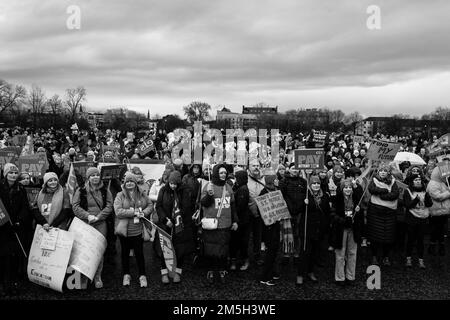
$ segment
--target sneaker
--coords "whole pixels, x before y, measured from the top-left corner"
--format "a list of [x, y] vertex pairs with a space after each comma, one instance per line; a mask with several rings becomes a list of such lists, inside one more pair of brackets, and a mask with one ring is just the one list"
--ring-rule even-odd
[[98, 289], [99, 289], [103, 288], [103, 283], [100, 277], [99, 277], [95, 279], [95, 288]]
[[170, 282], [167, 274], [163, 274], [161, 280], [162, 278], [162, 283], [165, 284], [169, 284]]
[[280, 275], [275, 275], [271, 278], [274, 280], [279, 280], [280, 279]]
[[123, 277], [123, 286], [130, 286], [131, 278], [132, 277], [128, 274], [125, 274]]
[[265, 251], [266, 250], [266, 246], [264, 242], [262, 242], [261, 245], [261, 251]]
[[410, 257], [406, 257], [406, 261], [405, 266], [409, 268], [413, 267], [412, 266], [412, 258]]
[[328, 251], [333, 252], [334, 250], [335, 249], [331, 246], [329, 246], [328, 249]]
[[367, 247], [367, 239], [363, 238], [365, 239], [362, 239], [361, 247]]
[[129, 255], [131, 257], [135, 256], [134, 255], [134, 251], [135, 250], [131, 249]]
[[173, 280], [174, 283], [179, 283], [181, 282], [181, 278], [180, 274], [176, 273], [175, 274]]
[[424, 260], [423, 259], [419, 259], [419, 268], [423, 269], [427, 268], [426, 267], [424, 263]]
[[225, 277], [227, 273], [227, 271], [219, 271], [220, 279], [220, 281], [223, 285], [225, 282]]
[[391, 266], [391, 263], [388, 257], [385, 257], [383, 260], [383, 265], [386, 266]]
[[318, 280], [315, 275], [314, 273], [309, 273], [308, 276], [310, 280], [314, 282], [318, 282]]
[[139, 281], [141, 289], [142, 288], [146, 288], [147, 286], [147, 280], [146, 276], [143, 275], [139, 277]]
[[212, 284], [214, 281], [214, 272], [212, 271], [208, 271], [207, 274], [207, 279], [210, 284]]
[[296, 285], [299, 286], [303, 285], [303, 277], [301, 276], [297, 276], [296, 281]]
[[231, 263], [230, 269], [231, 271], [235, 271], [237, 270], [236, 261], [233, 259]]
[[247, 259], [242, 266], [240, 268], [241, 271], [246, 271], [249, 267], [249, 262]]
[[274, 280], [262, 281], [261, 279], [260, 283], [268, 286], [273, 286], [277, 284], [272, 281]]

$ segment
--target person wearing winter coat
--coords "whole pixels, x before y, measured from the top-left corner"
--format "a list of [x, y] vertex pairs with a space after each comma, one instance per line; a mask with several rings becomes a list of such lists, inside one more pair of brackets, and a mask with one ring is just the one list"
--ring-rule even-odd
[[138, 186], [140, 190], [144, 192], [148, 195], [150, 190], [150, 185], [145, 181], [143, 172], [142, 171], [139, 167], [136, 166], [132, 168], [131, 171], [136, 177]]
[[150, 199], [156, 206], [156, 203], [160, 189], [167, 183], [169, 176], [172, 171], [173, 170], [167, 169], [164, 171], [161, 178], [153, 183], [150, 189], [149, 194]]
[[225, 282], [227, 259], [229, 255], [230, 232], [238, 230], [238, 217], [236, 211], [234, 195], [232, 188], [227, 182], [228, 173], [224, 164], [219, 164], [214, 167], [211, 181], [202, 192], [201, 201], [203, 213], [203, 218], [217, 219], [217, 227], [210, 229], [204, 228], [207, 226], [202, 223], [202, 232], [204, 247], [204, 253], [205, 257], [209, 258], [208, 265], [207, 279], [209, 283], [213, 283], [215, 271], [218, 271], [221, 283]]
[[187, 187], [190, 191], [191, 197], [191, 206], [194, 208], [196, 205], [197, 200], [197, 196], [200, 191], [200, 185], [199, 178], [201, 177], [202, 173], [201, 169], [201, 165], [197, 164], [192, 164], [189, 169], [189, 173], [185, 174], [182, 179], [182, 184]]
[[4, 179], [0, 184], [0, 197], [10, 218], [11, 223], [7, 222], [0, 226], [0, 265], [1, 275], [0, 279], [3, 283], [3, 296], [14, 296], [19, 294], [19, 279], [23, 276], [24, 264], [26, 267], [26, 260], [24, 254], [16, 236], [19, 238], [24, 248], [25, 252], [29, 252], [31, 246], [32, 236], [32, 230], [31, 226], [32, 218], [29, 208], [29, 204], [26, 192], [23, 186], [17, 182], [18, 174], [18, 169], [13, 163], [6, 163], [3, 168], [3, 173]]
[[307, 276], [311, 281], [316, 282], [318, 281], [314, 273], [314, 266], [318, 257], [320, 242], [324, 228], [324, 221], [329, 220], [330, 210], [330, 199], [328, 195], [322, 191], [320, 187], [321, 184], [319, 176], [311, 176], [309, 182], [309, 188], [308, 197], [303, 202], [300, 208], [300, 218], [297, 227], [299, 229], [298, 233], [299, 237], [300, 253], [296, 285], [302, 285], [304, 277]]
[[73, 212], [70, 203], [69, 195], [59, 183], [57, 174], [53, 172], [48, 172], [43, 176], [44, 183], [42, 188], [37, 197], [37, 206], [38, 210], [34, 210], [36, 223], [42, 225], [47, 232], [51, 227], [68, 230], [69, 222], [73, 216]]
[[[248, 249], [250, 234], [250, 223], [251, 213], [249, 207], [249, 192], [247, 184], [248, 182], [248, 173], [244, 170], [240, 170], [235, 173], [236, 182], [233, 188], [236, 205], [236, 209], [239, 221], [239, 228], [235, 231], [231, 231], [230, 254], [231, 262], [230, 271], [236, 271], [238, 263], [242, 265], [238, 268], [242, 271], [248, 270], [249, 264], [249, 258]], [[237, 261], [239, 257], [240, 261]]]
[[124, 183], [121, 190], [117, 195], [114, 201], [115, 221], [115, 233], [119, 238], [121, 246], [121, 259], [123, 278], [122, 286], [129, 286], [131, 279], [129, 262], [130, 250], [133, 249], [138, 268], [140, 288], [147, 287], [147, 281], [145, 269], [145, 262], [143, 250], [143, 240], [145, 226], [141, 218], [148, 218], [153, 210], [153, 204], [149, 198], [145, 190], [139, 188], [137, 176], [130, 172], [126, 172], [124, 179]]
[[450, 212], [450, 190], [448, 178], [443, 177], [438, 166], [433, 169], [430, 182], [429, 182], [426, 190], [430, 195], [433, 201], [433, 204], [430, 208], [430, 224], [431, 234], [430, 239], [429, 254], [434, 255], [436, 254], [436, 247], [438, 244], [438, 253], [441, 257], [445, 255], [445, 249], [444, 240], [445, 228]]
[[386, 267], [391, 265], [389, 255], [392, 245], [395, 240], [396, 216], [399, 194], [399, 189], [395, 179], [391, 173], [391, 168], [385, 164], [381, 164], [378, 168], [376, 174], [369, 183], [368, 190], [371, 196], [368, 207], [367, 216], [367, 234], [371, 243], [372, 255], [372, 264], [378, 265], [378, 251], [382, 248], [383, 263]]
[[[302, 212], [303, 204], [302, 204], [306, 197], [307, 189], [307, 181], [299, 175], [299, 170], [295, 168], [295, 163], [292, 163], [289, 169], [289, 173], [285, 175], [284, 179], [279, 182], [279, 187], [286, 202], [289, 212], [291, 216], [291, 223], [293, 232], [294, 240], [294, 260], [297, 264], [300, 250], [300, 248], [298, 241], [299, 237], [297, 232], [299, 229], [297, 225], [298, 217]], [[289, 256], [284, 255], [283, 260], [283, 264], [289, 264]]]
[[[113, 199], [111, 193], [103, 183], [100, 178], [100, 171], [95, 167], [91, 167], [86, 170], [86, 182], [82, 188], [77, 189], [73, 197], [73, 207], [74, 215], [97, 230], [106, 238], [107, 236], [107, 226], [106, 219], [113, 211]], [[94, 278], [95, 288], [99, 289], [103, 287], [103, 283], [101, 277], [103, 266], [103, 257], [102, 257]]]
[[[162, 187], [158, 195], [156, 206], [156, 210], [158, 217], [158, 226], [168, 233], [172, 235], [172, 242], [175, 250], [177, 261], [177, 268], [173, 278], [173, 282], [177, 283], [181, 282], [182, 269], [185, 257], [194, 251], [194, 241], [192, 227], [192, 221], [193, 209], [191, 205], [191, 198], [190, 189], [186, 186], [182, 185], [180, 172], [176, 170], [170, 173], [167, 184]], [[162, 281], [165, 285], [169, 283], [168, 271], [159, 243], [155, 243], [155, 249], [161, 260], [161, 271]]]
[[336, 195], [334, 205], [335, 209], [331, 215], [332, 225], [331, 237], [332, 245], [335, 249], [335, 280], [338, 285], [343, 285], [355, 281], [355, 276], [357, 253], [357, 248], [361, 241], [361, 233], [364, 221], [364, 215], [359, 205], [363, 192], [362, 187], [354, 180], [347, 178], [348, 179], [342, 180]]
[[428, 192], [426, 192], [426, 187], [423, 178], [420, 174], [412, 174], [408, 180], [408, 189], [404, 191], [403, 199], [406, 210], [405, 220], [407, 228], [406, 264], [405, 262], [405, 267], [412, 267], [412, 254], [413, 246], [416, 245], [420, 268], [425, 269], [424, 258], [424, 237], [429, 215], [429, 207], [432, 207], [433, 202]]

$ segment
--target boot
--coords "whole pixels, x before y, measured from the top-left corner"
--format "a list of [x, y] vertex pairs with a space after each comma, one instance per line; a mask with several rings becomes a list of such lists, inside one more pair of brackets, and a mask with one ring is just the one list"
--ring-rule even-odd
[[236, 259], [233, 258], [231, 261], [230, 269], [231, 271], [235, 271], [237, 268], [236, 263]]
[[303, 285], [303, 277], [301, 276], [297, 276], [296, 283], [297, 286], [299, 286]]
[[436, 254], [436, 244], [434, 243], [430, 243], [429, 247], [428, 248], [428, 254], [432, 256], [435, 256]]
[[439, 251], [438, 249], [439, 256], [445, 256], [445, 247], [444, 243], [439, 243]]
[[409, 268], [412, 267], [412, 258], [410, 257], [406, 257], [406, 261], [405, 266]]
[[424, 263], [424, 260], [419, 258], [419, 268], [423, 269], [427, 268], [426, 267]]

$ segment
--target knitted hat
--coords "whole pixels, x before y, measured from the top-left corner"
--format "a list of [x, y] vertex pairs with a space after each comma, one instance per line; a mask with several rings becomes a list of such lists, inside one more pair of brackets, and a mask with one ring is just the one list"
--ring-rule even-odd
[[86, 177], [88, 180], [90, 176], [94, 174], [96, 174], [100, 175], [100, 170], [99, 172], [98, 168], [94, 167], [89, 167], [86, 172]]
[[68, 150], [69, 155], [73, 155], [77, 152], [76, 151], [73, 147]]
[[333, 172], [333, 173], [340, 172], [342, 172], [343, 174], [344, 170], [341, 166], [337, 165], [335, 167], [334, 165]]
[[174, 184], [180, 184], [181, 182], [181, 173], [178, 171], [174, 171], [170, 173], [169, 177], [168, 182]]
[[282, 170], [286, 170], [286, 168], [283, 164], [279, 164], [277, 169], [277, 173], [278, 171], [284, 169]]
[[352, 179], [348, 178], [347, 179], [343, 179], [340, 184], [341, 191], [342, 189], [343, 191], [344, 187], [348, 186], [352, 186]]
[[181, 167], [183, 164], [183, 160], [180, 158], [178, 158], [173, 161], [173, 165], [176, 167]]
[[165, 169], [162, 175], [162, 178], [163, 182], [167, 182], [170, 175], [170, 173], [174, 170], [169, 169]]
[[5, 178], [10, 171], [14, 171], [18, 172], [19, 171], [16, 165], [15, 165], [11, 163], [7, 163], [4, 165], [3, 174], [4, 172], [4, 176]]
[[131, 171], [133, 174], [138, 175], [142, 175], [143, 177], [143, 174], [140, 168], [136, 166], [132, 168]]
[[58, 177], [56, 173], [52, 172], [48, 172], [44, 174], [43, 180], [44, 182], [44, 187], [47, 184], [48, 180], [53, 179], [51, 178], [56, 178], [58, 181]]
[[309, 185], [312, 185], [314, 183], [318, 183], [320, 184], [321, 182], [319, 177], [315, 175], [314, 176], [310, 176]]
[[124, 181], [125, 183], [129, 181], [134, 181], [132, 182], [137, 183], [137, 180], [136, 175], [131, 172], [126, 172], [124, 177]]

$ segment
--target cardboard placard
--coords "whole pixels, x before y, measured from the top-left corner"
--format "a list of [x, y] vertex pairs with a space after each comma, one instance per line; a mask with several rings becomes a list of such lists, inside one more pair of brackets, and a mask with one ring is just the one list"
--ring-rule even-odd
[[393, 161], [400, 147], [400, 144], [381, 141], [377, 140], [373, 140], [371, 143], [366, 156], [369, 159], [379, 161]]
[[261, 196], [255, 197], [255, 200], [259, 209], [264, 222], [266, 226], [271, 225], [277, 221], [288, 218], [291, 218], [285, 201], [280, 190], [268, 193]]
[[307, 169], [322, 169], [324, 165], [324, 155], [325, 153], [323, 149], [317, 149], [300, 149], [294, 150], [294, 155], [295, 167], [300, 170]]
[[101, 174], [101, 179], [104, 180], [108, 180], [117, 179], [121, 180], [127, 170], [127, 165], [125, 164], [114, 164], [112, 165], [105, 165], [101, 166], [100, 170]]
[[1, 149], [0, 152], [0, 168], [3, 169], [3, 166], [7, 163], [11, 163], [15, 164], [17, 160], [17, 156], [14, 152], [10, 151], [6, 151], [3, 149]]
[[20, 172], [28, 172], [31, 176], [38, 177], [43, 177], [45, 173], [49, 168], [49, 164], [46, 155], [41, 153], [42, 154], [24, 155], [19, 157], [17, 161], [17, 165]]
[[155, 150], [155, 147], [152, 139], [150, 138], [148, 138], [148, 139], [138, 146], [138, 151], [141, 156], [145, 156], [148, 153], [153, 150]]

